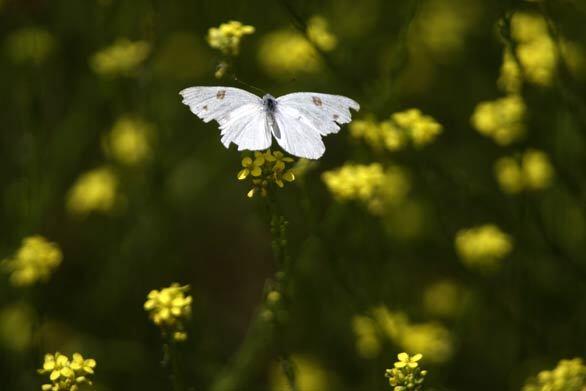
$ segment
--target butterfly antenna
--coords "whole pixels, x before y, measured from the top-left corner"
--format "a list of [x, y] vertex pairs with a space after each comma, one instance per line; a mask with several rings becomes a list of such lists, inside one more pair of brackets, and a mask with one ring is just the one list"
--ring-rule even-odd
[[236, 75], [233, 75], [233, 79], [237, 82], [242, 84], [243, 85], [255, 90], [263, 94], [264, 94], [268, 93], [264, 90], [260, 88], [256, 87], [241, 80], [236, 77]]

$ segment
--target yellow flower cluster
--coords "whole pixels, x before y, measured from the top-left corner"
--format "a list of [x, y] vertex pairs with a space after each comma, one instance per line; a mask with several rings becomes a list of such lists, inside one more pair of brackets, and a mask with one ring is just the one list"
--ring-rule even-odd
[[524, 119], [526, 111], [526, 107], [521, 97], [517, 95], [511, 95], [492, 101], [487, 101], [479, 103], [476, 107], [472, 116], [471, 121], [474, 128], [481, 134], [492, 139], [498, 144], [502, 146], [508, 145], [520, 139], [525, 133]]
[[524, 191], [540, 190], [548, 187], [551, 183], [554, 177], [554, 169], [546, 153], [538, 150], [528, 149], [520, 158], [512, 157], [504, 157], [497, 160], [494, 168], [496, 178], [502, 191], [511, 194], [515, 194]]
[[160, 290], [153, 290], [148, 293], [147, 300], [144, 305], [144, 309], [148, 312], [151, 319], [161, 330], [165, 336], [170, 336], [176, 341], [183, 341], [187, 339], [187, 334], [184, 328], [184, 323], [191, 315], [192, 296], [186, 295], [190, 285], [182, 286], [174, 282], [170, 287], [164, 288]]
[[122, 164], [129, 166], [135, 166], [145, 161], [150, 156], [151, 148], [148, 137], [151, 132], [152, 126], [145, 121], [139, 118], [128, 116], [124, 116], [117, 120], [112, 129], [104, 141], [104, 149], [116, 160]]
[[330, 51], [334, 49], [337, 45], [338, 41], [336, 36], [329, 31], [329, 23], [324, 17], [320, 16], [314, 16], [308, 21], [307, 30], [307, 36], [312, 43], [320, 49], [326, 51]]
[[443, 129], [442, 125], [430, 116], [424, 115], [417, 109], [409, 109], [404, 111], [395, 113], [387, 120], [381, 122], [377, 122], [372, 118], [354, 121], [350, 125], [350, 133], [352, 137], [359, 139], [364, 139], [372, 148], [376, 149], [385, 148], [390, 151], [396, 151], [404, 148], [409, 141], [418, 149], [434, 141]]
[[516, 13], [511, 19], [511, 37], [516, 42], [515, 54], [524, 72], [520, 71], [518, 64], [510, 51], [506, 51], [503, 60], [500, 77], [498, 83], [501, 88], [510, 93], [519, 93], [522, 82], [522, 72], [527, 82], [542, 86], [548, 86], [552, 84], [557, 62], [556, 52], [553, 40], [549, 37], [547, 22], [539, 15], [528, 13]]
[[151, 51], [151, 47], [149, 43], [145, 41], [131, 41], [125, 38], [120, 38], [110, 46], [103, 49], [94, 54], [90, 59], [90, 64], [93, 70], [98, 74], [104, 76], [131, 75], [146, 59]]
[[243, 36], [253, 34], [255, 30], [254, 26], [244, 25], [238, 21], [231, 21], [222, 24], [218, 27], [213, 27], [208, 30], [207, 40], [210, 46], [221, 51], [226, 55], [238, 55], [240, 48], [240, 43]]
[[412, 356], [404, 352], [397, 355], [398, 361], [394, 363], [393, 369], [387, 369], [385, 375], [388, 379], [393, 391], [418, 391], [423, 390], [423, 384], [427, 371], [423, 370], [419, 367], [419, 362], [423, 356], [420, 354], [416, 354]]
[[57, 244], [49, 242], [41, 236], [35, 235], [23, 239], [21, 246], [13, 258], [9, 258], [2, 261], [2, 265], [7, 271], [11, 273], [10, 278], [11, 283], [16, 286], [28, 286], [40, 281], [44, 281], [48, 280], [52, 272], [58, 267], [62, 260], [62, 253]]
[[[334, 382], [333, 375], [323, 367], [323, 365], [312, 357], [298, 354], [292, 354], [290, 360], [293, 365], [295, 373], [296, 390], [303, 391], [311, 391], [315, 390], [324, 391], [337, 389], [333, 384]], [[270, 373], [271, 387], [272, 391], [294, 391], [290, 385], [282, 365], [275, 365]]]
[[494, 271], [499, 268], [503, 259], [510, 254], [513, 248], [513, 242], [511, 237], [499, 229], [496, 225], [490, 224], [480, 226], [461, 230], [456, 234], [455, 243], [456, 250], [462, 262], [467, 266], [489, 272]]
[[264, 36], [260, 44], [258, 55], [258, 61], [266, 73], [275, 78], [280, 79], [287, 78], [301, 73], [312, 74], [320, 70], [322, 64], [318, 54], [312, 44], [300, 33], [287, 29], [282, 29], [270, 33]]
[[101, 167], [85, 173], [81, 175], [70, 190], [67, 199], [67, 208], [69, 212], [75, 215], [83, 216], [95, 211], [102, 212], [108, 212], [112, 211], [118, 199], [117, 195], [118, 179], [110, 167]]
[[25, 63], [40, 64], [49, 56], [56, 46], [55, 41], [51, 33], [41, 28], [35, 27], [28, 27], [13, 32], [6, 38], [5, 45], [8, 57], [15, 63]]
[[92, 385], [92, 383], [88, 378], [89, 375], [93, 375], [96, 362], [94, 359], [84, 359], [82, 355], [78, 353], [74, 353], [71, 359], [70, 358], [58, 352], [54, 354], [46, 354], [44, 360], [43, 367], [37, 371], [41, 374], [49, 374], [50, 383], [43, 384], [41, 389], [44, 391], [75, 391], [79, 390], [79, 385], [85, 384]]
[[353, 319], [353, 328], [356, 338], [356, 345], [359, 355], [365, 358], [374, 358], [381, 352], [383, 340], [388, 340], [405, 350], [422, 352], [433, 362], [442, 363], [448, 360], [453, 352], [453, 343], [451, 334], [445, 327], [436, 322], [420, 323], [411, 323], [406, 315], [401, 312], [392, 312], [384, 306], [372, 308], [370, 316], [357, 315]]
[[423, 307], [427, 313], [435, 316], [447, 318], [456, 315], [462, 307], [464, 290], [464, 289], [452, 281], [448, 280], [440, 280], [426, 287], [423, 294]]
[[561, 360], [553, 370], [549, 371], [548, 370], [542, 371], [534, 378], [529, 379], [522, 389], [522, 391], [582, 391], [586, 390], [586, 367], [580, 358]]
[[324, 172], [322, 178], [328, 188], [335, 198], [341, 201], [356, 200], [366, 204], [371, 213], [380, 215], [385, 211], [386, 207], [400, 204], [404, 201], [410, 189], [410, 182], [408, 177], [404, 170], [396, 166], [391, 166], [384, 169], [380, 163], [372, 163], [368, 165], [352, 164], [348, 163], [335, 170]]
[[285, 182], [292, 182], [296, 179], [292, 170], [287, 168], [287, 164], [294, 162], [294, 159], [278, 151], [272, 152], [270, 149], [264, 152], [254, 152], [254, 158], [248, 157], [244, 157], [241, 163], [243, 168], [238, 172], [237, 176], [238, 180], [244, 180], [251, 177], [252, 183], [252, 187], [247, 194], [249, 198], [253, 197], [256, 193], [266, 197], [270, 184], [276, 184], [279, 188], [283, 188]]

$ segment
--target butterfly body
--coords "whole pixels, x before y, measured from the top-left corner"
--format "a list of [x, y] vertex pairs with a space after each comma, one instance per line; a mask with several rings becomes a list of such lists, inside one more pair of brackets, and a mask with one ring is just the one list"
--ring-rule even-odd
[[321, 138], [327, 134], [336, 133], [340, 130], [340, 125], [351, 121], [350, 109], [359, 110], [359, 104], [347, 97], [318, 93], [293, 93], [276, 98], [269, 94], [260, 97], [241, 89], [229, 87], [191, 87], [181, 91], [183, 103], [189, 106], [192, 112], [206, 122], [214, 120], [220, 125], [222, 142], [227, 148], [232, 143], [236, 144], [239, 150], [264, 150], [270, 147], [273, 135], [284, 151], [296, 156], [311, 159], [316, 159], [322, 156], [325, 151], [325, 146]]

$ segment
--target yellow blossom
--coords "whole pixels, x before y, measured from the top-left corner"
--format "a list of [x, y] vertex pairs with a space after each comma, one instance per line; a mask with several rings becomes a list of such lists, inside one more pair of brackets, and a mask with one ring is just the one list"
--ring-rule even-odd
[[138, 165], [147, 159], [150, 154], [151, 149], [148, 137], [152, 130], [152, 125], [139, 118], [128, 116], [123, 116], [116, 121], [107, 137], [105, 139], [104, 145], [106, 152], [111, 154], [113, 158], [122, 164], [130, 166]]
[[82, 174], [70, 190], [67, 199], [67, 208], [70, 213], [82, 216], [95, 211], [104, 212], [110, 212], [114, 207], [118, 198], [117, 194], [118, 180], [114, 172], [108, 167], [101, 167]]
[[332, 34], [329, 30], [329, 23], [324, 17], [320, 16], [313, 16], [308, 22], [307, 31], [307, 35], [310, 41], [316, 45], [319, 49], [326, 51], [330, 51], [334, 49], [337, 45], [337, 40], [336, 36]]
[[397, 355], [398, 360], [394, 364], [393, 368], [386, 370], [385, 376], [389, 378], [389, 382], [394, 391], [405, 391], [409, 390], [418, 391], [423, 390], [423, 384], [427, 371], [423, 370], [419, 367], [419, 362], [423, 356], [422, 354], [416, 354], [412, 356], [404, 352]]
[[[290, 358], [292, 369], [295, 373], [296, 389], [300, 391], [321, 391], [336, 390], [334, 375], [328, 371], [314, 358], [305, 355], [293, 354]], [[270, 374], [271, 386], [271, 390], [276, 391], [293, 391], [289, 384], [286, 373], [284, 372], [282, 364], [275, 364]]]
[[33, 308], [24, 302], [20, 302], [5, 306], [0, 309], [0, 345], [4, 351], [12, 351], [22, 353], [26, 352], [34, 342], [35, 312]]
[[62, 254], [60, 249], [57, 244], [50, 242], [41, 236], [36, 235], [24, 238], [21, 246], [13, 257], [2, 261], [2, 265], [4, 269], [11, 273], [10, 278], [11, 283], [16, 286], [28, 286], [40, 281], [47, 281], [54, 270], [58, 267], [62, 260]]
[[[508, 48], [505, 53], [498, 84], [501, 88], [510, 93], [519, 93], [523, 75], [528, 82], [542, 86], [551, 86], [557, 65], [557, 55], [555, 45], [549, 34], [546, 21], [540, 15], [522, 12], [514, 14], [511, 20], [511, 36], [516, 44], [515, 49], [516, 60]], [[521, 73], [517, 59], [523, 69]]]
[[85, 359], [80, 353], [74, 353], [71, 359], [58, 352], [54, 354], [46, 354], [42, 368], [37, 371], [41, 374], [48, 374], [50, 383], [42, 384], [42, 390], [51, 391], [77, 391], [82, 384], [93, 385], [88, 376], [94, 375], [94, 369], [96, 366], [96, 361], [93, 359]]
[[396, 151], [404, 148], [409, 140], [415, 148], [420, 148], [434, 141], [443, 129], [442, 125], [431, 117], [423, 114], [419, 109], [408, 109], [403, 111], [392, 114], [389, 119], [381, 122], [375, 121], [372, 117], [368, 117], [363, 120], [353, 121], [350, 125], [350, 133], [352, 137], [365, 140], [372, 148], [377, 149], [385, 148], [390, 151]]
[[463, 288], [449, 280], [440, 280], [426, 287], [423, 294], [423, 306], [426, 312], [433, 315], [443, 317], [451, 317], [457, 314], [461, 308], [463, 300]]
[[295, 179], [295, 175], [292, 169], [287, 169], [287, 164], [293, 163], [294, 159], [286, 155], [279, 151], [271, 151], [270, 149], [264, 152], [258, 151], [254, 153], [254, 159], [250, 157], [244, 157], [241, 163], [243, 167], [236, 176], [240, 180], [244, 180], [251, 176], [252, 178], [252, 187], [246, 195], [250, 198], [257, 194], [266, 197], [270, 185], [275, 184], [280, 188], [284, 187], [285, 182], [293, 182]]
[[523, 387], [521, 391], [582, 391], [586, 390], [586, 367], [580, 358], [569, 359], [561, 360], [553, 370], [546, 370], [539, 372], [537, 376], [529, 379]]
[[396, 166], [390, 166], [385, 170], [381, 164], [375, 162], [369, 165], [351, 164], [349, 163], [335, 170], [324, 172], [322, 178], [328, 188], [335, 198], [341, 201], [355, 200], [360, 201], [367, 205], [370, 211], [375, 214], [382, 214], [387, 206], [400, 204], [405, 198], [410, 188], [410, 182], [405, 172], [400, 168]]
[[523, 153], [520, 157], [503, 157], [497, 160], [495, 164], [495, 175], [500, 187], [502, 191], [511, 194], [519, 193], [524, 190], [529, 191], [541, 190], [547, 188], [551, 183], [555, 173], [547, 154], [539, 150], [529, 149]]
[[184, 329], [184, 323], [189, 319], [191, 312], [192, 297], [185, 294], [189, 289], [189, 285], [181, 286], [175, 282], [169, 287], [158, 290], [154, 290], [150, 291], [144, 304], [144, 308], [149, 314], [150, 319], [159, 327], [161, 328], [162, 332], [177, 341], [182, 341], [186, 339], [187, 335]]
[[7, 37], [5, 43], [5, 48], [12, 61], [16, 63], [25, 63], [40, 64], [45, 61], [54, 50], [56, 45], [55, 40], [50, 32], [40, 27], [28, 27], [11, 32]]
[[304, 73], [311, 74], [316, 73], [321, 67], [321, 62], [317, 52], [312, 45], [301, 33], [285, 29], [272, 32], [264, 36], [259, 47], [258, 60], [266, 73], [276, 78], [288, 78], [295, 75]]
[[503, 259], [510, 254], [513, 248], [512, 238], [507, 234], [501, 231], [496, 225], [490, 224], [480, 226], [458, 231], [455, 240], [455, 244], [456, 250], [462, 262], [468, 266], [486, 271], [493, 271], [499, 268]]
[[240, 48], [240, 43], [243, 36], [253, 34], [255, 30], [254, 26], [244, 25], [238, 21], [231, 21], [222, 24], [218, 27], [213, 27], [208, 30], [207, 40], [210, 46], [221, 51], [227, 55], [238, 55]]
[[525, 116], [526, 108], [524, 103], [520, 96], [516, 95], [510, 95], [493, 101], [487, 101], [479, 103], [476, 107], [471, 119], [472, 124], [478, 132], [485, 136], [492, 138], [498, 144], [504, 146], [508, 145], [520, 139], [525, 134], [525, 126], [523, 122]]
[[144, 62], [150, 53], [151, 49], [150, 44], [145, 41], [131, 41], [125, 38], [120, 38], [111, 45], [101, 50], [94, 54], [90, 59], [90, 64], [93, 70], [98, 74], [104, 76], [130, 75]]
[[356, 347], [359, 355], [365, 358], [375, 358], [380, 352], [383, 341], [388, 341], [406, 350], [413, 351], [419, 351], [426, 355], [430, 361], [441, 363], [446, 361], [451, 357], [453, 350], [453, 340], [450, 332], [440, 324], [435, 322], [421, 323], [411, 323], [405, 313], [390, 311], [386, 306], [379, 306], [371, 309], [370, 316], [354, 316], [353, 321], [353, 328], [356, 338]]

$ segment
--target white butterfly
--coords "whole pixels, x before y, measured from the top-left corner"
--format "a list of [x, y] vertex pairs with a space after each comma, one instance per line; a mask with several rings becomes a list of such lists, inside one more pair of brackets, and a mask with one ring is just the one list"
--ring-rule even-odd
[[315, 93], [292, 93], [276, 98], [268, 94], [261, 98], [242, 89], [227, 87], [192, 87], [179, 91], [184, 103], [190, 107], [191, 111], [206, 122], [215, 120], [219, 123], [221, 131], [221, 141], [227, 149], [231, 143], [235, 143], [239, 150], [261, 150], [268, 149], [272, 142], [271, 132], [281, 147], [291, 155], [311, 159], [317, 159], [323, 155], [326, 149], [321, 137], [333, 133], [337, 133], [340, 129], [339, 124], [349, 123], [351, 119], [350, 107], [358, 112], [360, 105], [352, 99], [343, 96]]

